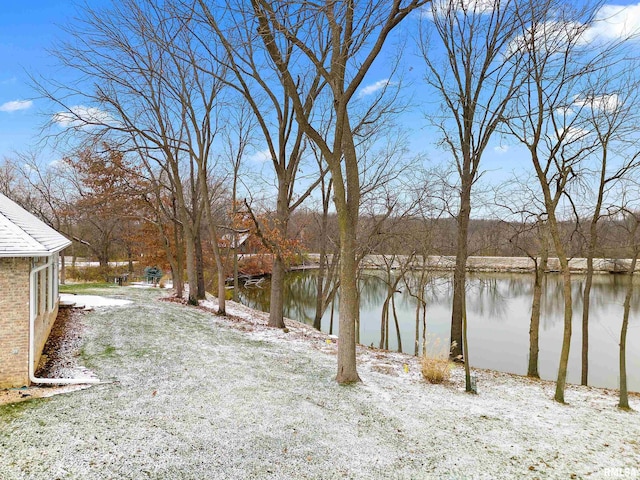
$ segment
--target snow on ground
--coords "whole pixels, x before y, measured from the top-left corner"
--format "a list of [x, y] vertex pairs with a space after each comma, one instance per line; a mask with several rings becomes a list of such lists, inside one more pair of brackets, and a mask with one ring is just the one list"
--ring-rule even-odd
[[165, 288], [169, 289], [173, 288], [173, 285], [171, 281], [166, 281], [168, 282], [163, 282], [163, 286], [161, 287], [158, 285], [151, 284], [146, 282], [132, 282], [127, 285], [133, 288]]
[[131, 304], [131, 300], [119, 299], [95, 295], [85, 295], [61, 293], [60, 296], [60, 301], [64, 303], [74, 303], [79, 306], [81, 305], [87, 308], [121, 306]]
[[[160, 290], [122, 289], [134, 303], [115, 309], [98, 309], [83, 316], [87, 332], [82, 356], [87, 366], [108, 382], [83, 391], [0, 407], [0, 479], [88, 478], [271, 479], [394, 479], [635, 478], [640, 475], [640, 424], [637, 413], [617, 410], [617, 392], [569, 385], [566, 406], [552, 402], [553, 384], [490, 371], [477, 371], [479, 395], [464, 394], [463, 369], [455, 368], [449, 385], [431, 385], [421, 379], [416, 358], [358, 347], [359, 370], [363, 383], [342, 387], [335, 382], [337, 340], [296, 322], [287, 321], [288, 331], [266, 328], [266, 316], [229, 301], [227, 317], [212, 316], [216, 301], [208, 300], [200, 309], [158, 300]], [[633, 408], [640, 408], [638, 396], [631, 398]]]

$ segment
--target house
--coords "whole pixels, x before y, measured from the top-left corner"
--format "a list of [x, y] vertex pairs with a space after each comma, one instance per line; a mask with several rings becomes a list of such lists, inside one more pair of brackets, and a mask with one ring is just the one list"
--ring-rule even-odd
[[58, 291], [58, 254], [72, 242], [5, 196], [0, 193], [0, 388], [17, 387], [27, 385], [35, 381], [34, 371], [37, 367], [43, 349], [57, 315], [59, 298]]
[[247, 253], [247, 241], [250, 237], [250, 234], [246, 232], [241, 232], [237, 233], [227, 233], [222, 236], [219, 241], [218, 244], [220, 248], [234, 248], [238, 250], [238, 253]]

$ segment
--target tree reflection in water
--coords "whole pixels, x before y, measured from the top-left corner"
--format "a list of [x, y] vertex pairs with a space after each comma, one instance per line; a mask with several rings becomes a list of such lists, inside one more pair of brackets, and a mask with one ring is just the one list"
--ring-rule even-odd
[[[528, 332], [534, 276], [530, 274], [474, 273], [468, 277], [467, 305], [469, 322], [469, 344], [474, 366], [522, 374], [526, 374], [528, 347]], [[591, 299], [592, 336], [590, 376], [593, 385], [617, 388], [617, 348], [627, 276], [604, 274], [594, 276]], [[542, 378], [555, 379], [561, 339], [563, 303], [561, 277], [555, 273], [545, 276], [542, 303], [540, 345], [540, 373]], [[381, 309], [388, 290], [380, 272], [366, 270], [360, 280], [361, 330], [360, 334], [361, 342], [366, 345], [379, 344]], [[432, 274], [425, 288], [425, 298], [427, 302], [427, 331], [448, 341], [452, 296], [452, 275], [438, 272]], [[313, 271], [288, 273], [285, 282], [285, 316], [310, 324], [314, 318], [317, 273]], [[633, 283], [637, 285], [632, 299], [629, 336], [627, 348], [628, 356], [629, 388], [633, 391], [640, 391], [640, 283], [640, 278], [636, 277]], [[416, 300], [406, 288], [400, 287], [395, 299], [405, 353], [413, 353], [414, 348]], [[240, 300], [246, 305], [264, 311], [269, 310], [269, 283], [267, 279], [260, 287], [240, 288]], [[575, 332], [580, 332], [578, 324], [582, 305], [583, 276], [574, 275], [573, 286]], [[572, 342], [569, 371], [569, 382], [579, 383], [579, 333]], [[322, 319], [322, 328], [326, 331], [329, 325], [329, 308]], [[389, 349], [395, 349], [395, 335], [391, 335]], [[410, 272], [407, 281], [413, 286]]]

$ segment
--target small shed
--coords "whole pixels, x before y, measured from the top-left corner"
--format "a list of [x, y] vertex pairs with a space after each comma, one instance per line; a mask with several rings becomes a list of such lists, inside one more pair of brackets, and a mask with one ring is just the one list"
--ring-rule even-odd
[[68, 239], [5, 196], [0, 193], [0, 388], [8, 388], [29, 385], [34, 379], [34, 371], [38, 364], [44, 346], [57, 316], [59, 299], [58, 283], [59, 275], [59, 253], [71, 243]]

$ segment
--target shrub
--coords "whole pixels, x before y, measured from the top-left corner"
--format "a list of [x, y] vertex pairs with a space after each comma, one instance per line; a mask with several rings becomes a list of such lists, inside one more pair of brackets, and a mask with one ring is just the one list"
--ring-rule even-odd
[[442, 344], [439, 338], [433, 339], [428, 337], [427, 345], [421, 359], [421, 370], [424, 378], [431, 383], [436, 384], [447, 382], [450, 377], [450, 370], [451, 366], [449, 360], [449, 352]]

